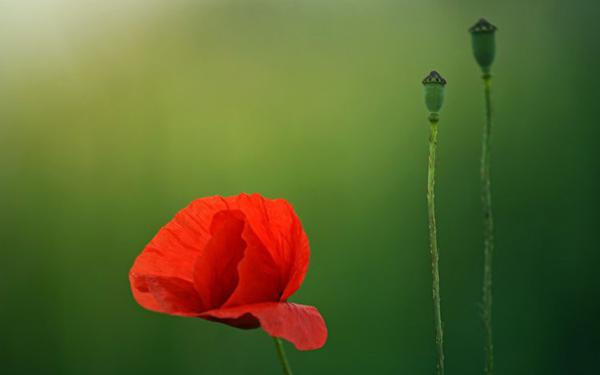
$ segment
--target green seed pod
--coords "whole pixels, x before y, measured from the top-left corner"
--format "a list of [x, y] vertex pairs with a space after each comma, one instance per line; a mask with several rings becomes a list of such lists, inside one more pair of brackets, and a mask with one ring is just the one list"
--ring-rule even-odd
[[497, 28], [486, 20], [482, 18], [468, 30], [470, 31], [472, 38], [472, 46], [475, 59], [484, 73], [489, 74], [491, 66], [494, 60], [495, 54], [495, 32]]
[[442, 106], [444, 97], [444, 86], [446, 85], [446, 81], [440, 74], [435, 71], [431, 71], [431, 72], [422, 82], [425, 88], [425, 103], [429, 112], [434, 113], [439, 112]]

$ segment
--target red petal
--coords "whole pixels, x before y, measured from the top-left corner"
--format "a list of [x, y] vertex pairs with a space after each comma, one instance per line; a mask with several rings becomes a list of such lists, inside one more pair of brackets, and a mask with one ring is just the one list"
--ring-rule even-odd
[[158, 312], [184, 316], [198, 316], [199, 312], [204, 310], [192, 283], [176, 278], [137, 275], [132, 273], [130, 276], [130, 280], [134, 297], [138, 303], [147, 309]]
[[327, 330], [324, 320], [316, 308], [308, 306], [282, 302], [284, 303], [265, 303], [239, 306], [208, 311], [200, 315], [204, 319], [214, 320], [240, 328], [252, 328], [252, 323], [257, 323], [251, 318], [254, 318], [269, 335], [282, 338], [292, 342], [298, 350], [312, 350], [321, 348], [325, 344], [327, 337]]
[[291, 263], [291, 267], [289, 271], [289, 279], [285, 290], [282, 295], [281, 300], [285, 301], [301, 286], [308, 267], [310, 253], [308, 240], [299, 220], [293, 211], [293, 209], [289, 206], [294, 218], [290, 231], [290, 238], [289, 243], [294, 244], [293, 251], [294, 256]]
[[233, 292], [238, 284], [238, 266], [246, 250], [246, 243], [242, 238], [242, 232], [245, 227], [244, 216], [238, 211], [221, 211], [214, 216], [211, 231], [213, 236], [202, 252], [195, 260], [194, 277], [194, 283], [197, 291], [207, 309], [213, 309], [222, 306]]
[[270, 302], [279, 301], [284, 287], [282, 276], [282, 271], [249, 226], [246, 224], [242, 237], [246, 246], [243, 258], [237, 267], [237, 273], [239, 280], [237, 287], [223, 306], [228, 307], [265, 302]]
[[219, 197], [211, 197], [196, 200], [176, 214], [174, 218], [160, 230], [137, 258], [131, 270], [138, 274], [148, 274], [181, 278], [190, 282], [193, 278], [193, 267], [195, 258], [206, 245], [210, 238], [210, 227], [214, 214], [227, 208], [225, 201]]
[[[162, 228], [136, 259], [130, 271], [130, 281], [132, 292], [137, 302], [145, 308], [165, 313], [181, 314], [182, 305], [167, 301], [176, 301], [184, 289], [192, 301], [187, 307], [205, 311], [198, 303], [198, 296], [189, 289], [189, 285], [193, 285], [193, 272], [194, 260], [206, 245], [210, 238], [209, 228], [213, 217], [216, 212], [227, 209], [227, 203], [220, 197], [210, 197], [197, 200], [181, 211], [166, 225]], [[174, 296], [167, 296], [171, 290]], [[192, 312], [184, 309], [187, 314]], [[182, 283], [186, 283], [184, 288]]]
[[307, 269], [309, 260], [309, 247], [307, 238], [299, 220], [292, 207], [288, 202], [282, 199], [268, 200], [257, 194], [248, 195], [242, 194], [236, 197], [227, 198], [228, 205], [238, 207], [244, 214], [252, 231], [270, 254], [280, 271], [283, 289], [279, 299], [284, 302], [300, 287]]

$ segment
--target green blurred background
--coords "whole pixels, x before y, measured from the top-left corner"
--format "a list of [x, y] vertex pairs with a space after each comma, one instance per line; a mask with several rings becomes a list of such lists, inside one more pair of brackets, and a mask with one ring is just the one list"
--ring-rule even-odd
[[493, 143], [493, 184], [497, 231], [494, 318], [497, 374], [597, 374], [600, 351], [599, 250], [595, 237], [600, 223], [597, 106], [600, 99], [598, 1], [521, 0], [493, 1], [225, 0], [203, 1], [1, 1], [0, 15], [0, 372], [7, 374], [279, 374], [272, 341], [261, 330], [243, 331], [201, 320], [172, 317], [144, 311], [131, 298], [127, 274], [133, 260], [158, 229], [191, 200], [208, 195], [258, 191], [269, 197], [284, 197], [293, 203], [311, 240], [312, 257], [305, 283], [292, 300], [317, 306], [327, 320], [330, 337], [322, 351], [299, 352], [287, 344], [290, 361], [298, 374], [432, 374], [435, 366], [425, 194], [428, 127], [420, 80], [434, 67], [448, 79], [447, 98], [440, 125], [438, 199], [443, 318], [445, 322], [447, 369], [448, 374], [480, 374], [484, 365], [479, 307], [482, 267], [482, 245], [478, 174], [483, 105], [481, 77], [471, 54], [468, 27], [483, 15], [499, 26], [493, 92], [497, 112]]

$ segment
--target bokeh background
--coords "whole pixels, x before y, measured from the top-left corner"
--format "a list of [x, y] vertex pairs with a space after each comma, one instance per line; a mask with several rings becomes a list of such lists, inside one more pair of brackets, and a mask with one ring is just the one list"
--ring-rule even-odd
[[272, 340], [260, 330], [244, 331], [200, 320], [172, 317], [144, 311], [131, 298], [127, 275], [134, 258], [160, 227], [191, 200], [203, 196], [255, 192], [292, 201], [313, 245], [311, 263], [304, 285], [292, 300], [317, 306], [327, 320], [330, 336], [323, 350], [303, 353], [286, 344], [292, 366], [298, 374], [432, 374], [435, 367], [425, 195], [428, 128], [420, 80], [433, 68], [449, 80], [440, 126], [438, 199], [442, 294], [448, 374], [481, 374], [483, 365], [482, 338], [479, 310], [482, 269], [482, 245], [478, 174], [483, 105], [481, 77], [471, 55], [468, 27], [483, 15], [499, 26], [493, 92], [497, 112], [493, 138], [493, 191], [497, 227], [494, 318], [497, 374], [595, 374], [600, 351], [599, 246], [598, 102], [600, 98], [598, 2], [578, 0], [438, 1], [281, 0], [147, 1], [44, 1], [0, 0], [0, 373], [11, 374], [279, 374]]

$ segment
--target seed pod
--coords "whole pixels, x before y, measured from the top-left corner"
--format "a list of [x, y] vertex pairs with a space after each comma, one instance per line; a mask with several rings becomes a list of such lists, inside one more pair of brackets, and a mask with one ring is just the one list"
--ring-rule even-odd
[[429, 112], [434, 113], [439, 112], [442, 106], [444, 97], [444, 86], [446, 85], [446, 81], [440, 74], [435, 71], [431, 71], [431, 72], [422, 82], [425, 88], [425, 103]]
[[484, 73], [489, 74], [491, 66], [494, 60], [495, 54], [495, 35], [496, 27], [483, 18], [481, 18], [478, 22], [469, 29], [472, 37], [472, 46], [475, 59]]

